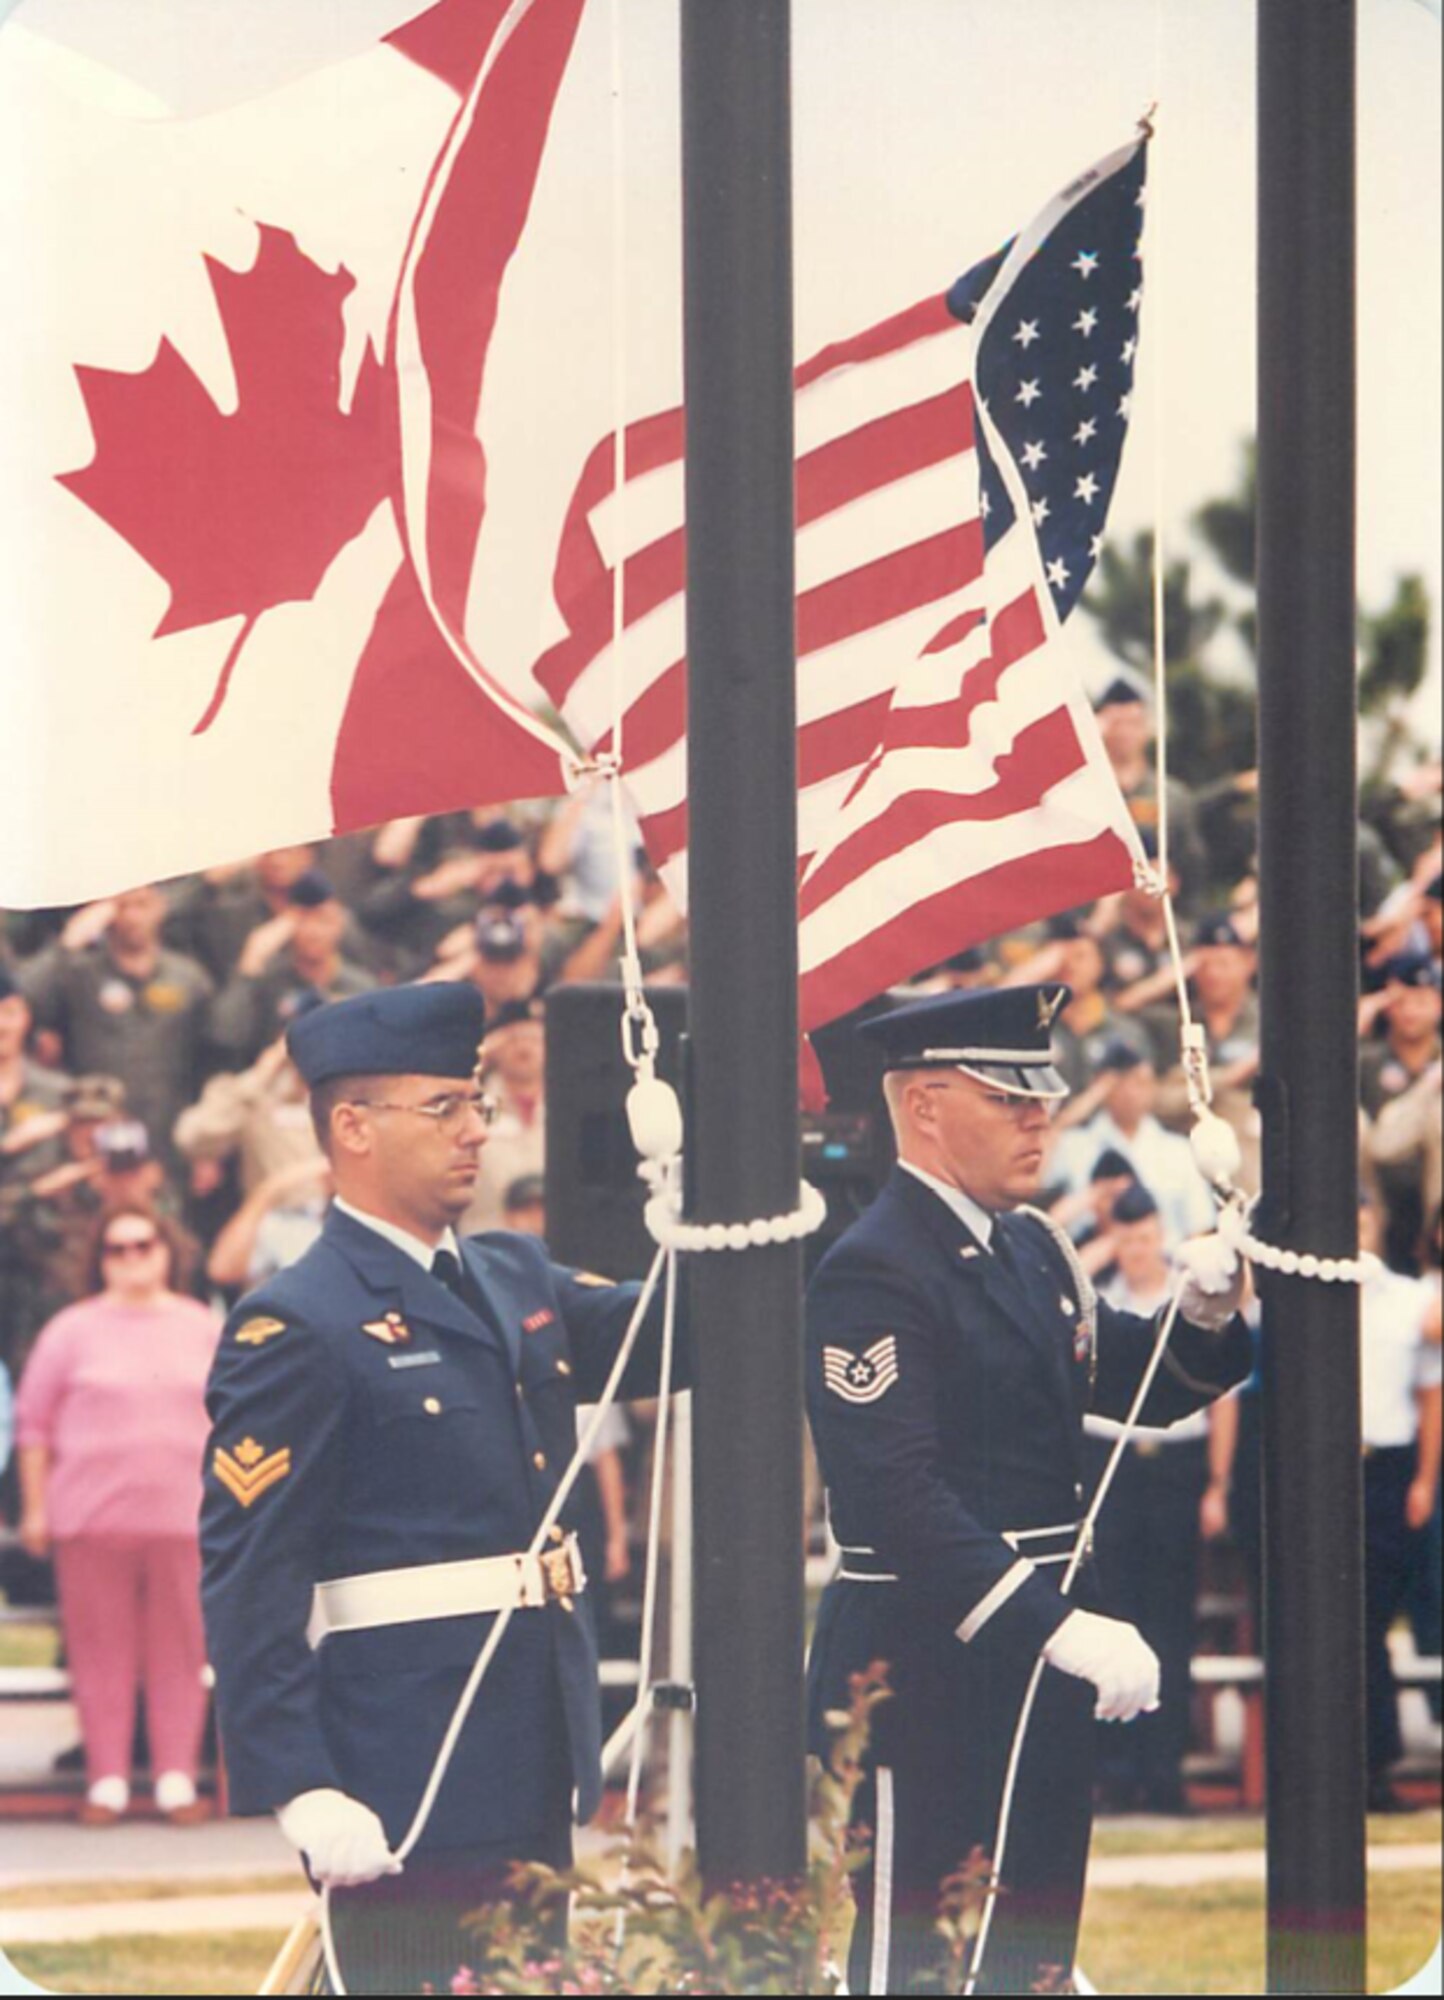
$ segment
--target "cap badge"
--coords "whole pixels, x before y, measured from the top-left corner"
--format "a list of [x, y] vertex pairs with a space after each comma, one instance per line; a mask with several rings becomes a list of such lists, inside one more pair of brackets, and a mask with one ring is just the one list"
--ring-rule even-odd
[[379, 1319], [364, 1323], [361, 1330], [372, 1338], [387, 1346], [405, 1344], [411, 1340], [411, 1330], [400, 1312], [392, 1310]]
[[1040, 990], [1037, 997], [1037, 1025], [1040, 1031], [1051, 1030], [1055, 1019], [1063, 1004], [1065, 996], [1064, 990], [1060, 990], [1051, 995], [1045, 990]]

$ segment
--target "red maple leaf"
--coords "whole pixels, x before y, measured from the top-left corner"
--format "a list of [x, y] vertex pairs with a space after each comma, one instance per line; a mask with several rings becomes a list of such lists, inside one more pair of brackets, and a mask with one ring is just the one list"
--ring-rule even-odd
[[171, 586], [171, 603], [154, 632], [157, 637], [239, 615], [244, 619], [195, 734], [207, 729], [222, 707], [236, 660], [262, 612], [280, 603], [311, 599], [334, 555], [357, 535], [392, 483], [396, 440], [384, 370], [368, 343], [349, 412], [339, 404], [344, 300], [356, 283], [344, 266], [329, 274], [305, 256], [288, 233], [262, 224], [256, 263], [241, 273], [206, 256], [205, 263], [229, 344], [238, 392], [236, 412], [223, 413], [168, 339], [163, 338], [150, 367], [132, 374], [79, 366], [76, 372], [97, 443], [91, 464], [59, 480], [134, 548]]

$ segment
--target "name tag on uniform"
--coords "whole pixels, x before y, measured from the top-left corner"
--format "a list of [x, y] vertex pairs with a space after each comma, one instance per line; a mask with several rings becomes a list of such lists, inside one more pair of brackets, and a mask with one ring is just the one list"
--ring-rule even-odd
[[387, 1365], [393, 1369], [405, 1369], [438, 1364], [442, 1361], [442, 1356], [438, 1351], [428, 1350], [417, 1352], [387, 1356]]

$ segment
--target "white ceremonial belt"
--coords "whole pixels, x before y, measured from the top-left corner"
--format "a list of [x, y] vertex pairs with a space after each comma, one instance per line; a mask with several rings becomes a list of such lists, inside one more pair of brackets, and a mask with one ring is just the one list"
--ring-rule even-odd
[[[1056, 1526], [1024, 1530], [1001, 1531], [1001, 1538], [1018, 1553], [1037, 1566], [1071, 1562], [1083, 1522], [1075, 1522]], [[1085, 1558], [1093, 1554], [1093, 1530], [1089, 1527], [1084, 1546]]]
[[521, 1553], [392, 1569], [324, 1581], [316, 1586], [307, 1638], [314, 1649], [329, 1634], [541, 1606], [558, 1601], [568, 1610], [587, 1582], [576, 1535], [569, 1534], [540, 1554]]

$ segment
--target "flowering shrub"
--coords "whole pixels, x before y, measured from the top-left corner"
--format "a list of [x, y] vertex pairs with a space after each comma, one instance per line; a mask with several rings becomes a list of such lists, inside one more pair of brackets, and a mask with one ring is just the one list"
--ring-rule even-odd
[[[867, 1861], [868, 1843], [848, 1830], [874, 1707], [889, 1696], [885, 1668], [876, 1666], [853, 1680], [851, 1706], [834, 1748], [832, 1766], [816, 1780], [811, 1858], [803, 1878], [788, 1882], [763, 1881], [708, 1894], [690, 1853], [673, 1880], [644, 1836], [623, 1849], [608, 1869], [578, 1868], [563, 1874], [532, 1865], [514, 1870], [515, 1902], [479, 1909], [465, 1924], [475, 1941], [474, 1960], [455, 1974], [450, 1990], [457, 1995], [831, 1995], [840, 1991], [852, 1918], [849, 1877]], [[960, 1994], [986, 1891], [988, 1861], [977, 1851], [942, 1888], [937, 1969], [915, 1991]]]

